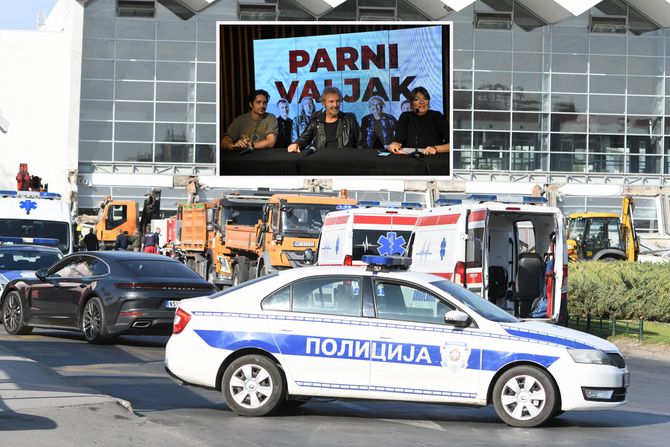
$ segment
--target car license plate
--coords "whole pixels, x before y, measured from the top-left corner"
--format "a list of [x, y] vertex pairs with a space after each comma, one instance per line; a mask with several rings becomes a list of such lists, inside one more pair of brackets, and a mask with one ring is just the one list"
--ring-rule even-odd
[[165, 307], [168, 309], [176, 309], [179, 305], [179, 301], [177, 300], [167, 300], [165, 303]]
[[630, 372], [629, 374], [628, 372], [624, 374], [623, 379], [623, 384], [624, 388], [627, 388], [630, 384]]

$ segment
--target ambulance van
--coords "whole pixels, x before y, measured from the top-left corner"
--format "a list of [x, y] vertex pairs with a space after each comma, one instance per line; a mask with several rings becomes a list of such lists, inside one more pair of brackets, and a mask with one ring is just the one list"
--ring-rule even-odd
[[[365, 255], [405, 255], [408, 243], [420, 211], [416, 209], [379, 207], [375, 202], [370, 202], [372, 206], [366, 207], [368, 202], [360, 202], [358, 206], [342, 206], [337, 210], [327, 214], [322, 227], [319, 243], [317, 259], [317, 265], [366, 265], [361, 259]], [[407, 207], [412, 206], [418, 208], [420, 204], [402, 203]]]
[[567, 255], [563, 217], [559, 208], [544, 206], [544, 199], [536, 197], [523, 197], [519, 203], [499, 203], [496, 196], [469, 196], [470, 203], [453, 201], [448, 205], [422, 210], [417, 219], [415, 228], [407, 250], [412, 259], [410, 270], [438, 275], [450, 280], [489, 300], [519, 318], [534, 318], [565, 324], [567, 319]]

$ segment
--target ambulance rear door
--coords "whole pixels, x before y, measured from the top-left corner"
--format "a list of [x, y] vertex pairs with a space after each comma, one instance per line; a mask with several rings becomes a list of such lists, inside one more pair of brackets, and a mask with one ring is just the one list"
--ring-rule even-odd
[[[484, 206], [474, 206], [466, 212], [465, 229], [465, 238], [464, 267], [465, 271], [463, 277], [464, 286], [469, 290], [483, 297], [485, 296], [485, 276], [484, 272], [487, 272], [487, 261], [486, 257], [487, 249], [487, 227], [489, 215], [489, 210]], [[460, 270], [458, 265], [456, 270]]]
[[363, 264], [361, 260], [363, 255], [380, 255], [385, 256], [396, 255], [401, 256], [406, 254], [408, 243], [416, 222], [418, 212], [402, 210], [380, 210], [374, 213], [365, 213], [355, 214], [353, 220], [352, 243], [352, 253], [353, 265]]

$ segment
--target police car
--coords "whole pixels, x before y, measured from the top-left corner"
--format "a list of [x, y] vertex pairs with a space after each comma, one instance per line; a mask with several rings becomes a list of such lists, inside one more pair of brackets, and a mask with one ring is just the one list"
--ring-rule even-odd
[[[40, 269], [49, 267], [62, 257], [61, 251], [55, 247], [59, 241], [56, 239], [42, 238], [0, 237], [0, 296], [6, 284], [13, 279], [24, 277], [34, 277], [34, 272]], [[54, 247], [35, 245], [31, 245], [36, 243], [48, 245], [52, 245]]]
[[492, 303], [439, 276], [403, 270], [411, 261], [406, 257], [371, 257], [364, 259], [368, 267], [311, 267], [277, 272], [208, 297], [182, 300], [176, 312], [172, 336], [166, 347], [165, 370], [185, 383], [219, 390], [230, 408], [241, 416], [264, 416], [281, 406], [299, 405], [310, 397], [378, 399], [483, 406], [493, 404], [501, 420], [514, 427], [538, 427], [562, 411], [610, 409], [625, 403], [629, 376], [623, 357], [614, 345], [597, 337], [547, 323], [518, 320]]

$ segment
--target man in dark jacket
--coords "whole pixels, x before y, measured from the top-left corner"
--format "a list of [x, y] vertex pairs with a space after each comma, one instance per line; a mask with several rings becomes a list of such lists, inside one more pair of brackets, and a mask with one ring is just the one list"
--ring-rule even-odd
[[328, 87], [323, 90], [322, 101], [323, 111], [309, 122], [306, 129], [295, 142], [288, 146], [288, 152], [299, 152], [310, 146], [317, 148], [334, 148], [361, 147], [361, 132], [354, 114], [340, 112], [341, 98], [341, 92], [336, 87]]
[[114, 250], [127, 250], [129, 243], [128, 237], [125, 235], [121, 229], [118, 229], [118, 234], [115, 241]]
[[90, 228], [88, 234], [84, 236], [83, 241], [87, 251], [94, 251], [99, 250], [99, 242], [97, 237], [94, 232], [93, 228]]
[[146, 225], [146, 230], [144, 234], [141, 238], [142, 251], [148, 253], [157, 253], [157, 247], [158, 243], [156, 233], [151, 231], [150, 225]]

